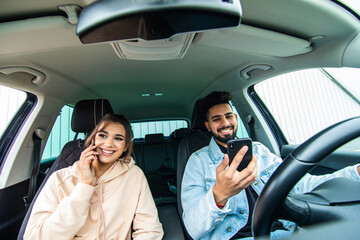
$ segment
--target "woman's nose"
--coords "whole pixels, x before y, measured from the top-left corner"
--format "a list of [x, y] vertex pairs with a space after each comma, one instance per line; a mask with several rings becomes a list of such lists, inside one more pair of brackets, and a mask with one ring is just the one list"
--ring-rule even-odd
[[107, 146], [112, 146], [113, 144], [113, 142], [111, 138], [106, 138], [104, 144]]

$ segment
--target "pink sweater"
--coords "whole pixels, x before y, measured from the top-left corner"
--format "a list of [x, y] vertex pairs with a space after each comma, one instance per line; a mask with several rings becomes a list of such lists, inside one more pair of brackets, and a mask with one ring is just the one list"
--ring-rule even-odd
[[73, 166], [58, 171], [52, 174], [38, 197], [34, 206], [25, 232], [24, 239], [48, 240], [65, 239], [104, 239], [109, 240], [122, 239], [131, 239], [131, 225], [133, 222], [133, 239], [162, 239], [163, 233], [162, 225], [159, 221], [156, 207], [145, 177], [141, 169], [134, 164], [134, 160], [132, 158], [129, 164], [118, 161], [111, 167], [98, 179], [98, 183], [95, 187], [80, 182], [81, 176], [76, 162]]

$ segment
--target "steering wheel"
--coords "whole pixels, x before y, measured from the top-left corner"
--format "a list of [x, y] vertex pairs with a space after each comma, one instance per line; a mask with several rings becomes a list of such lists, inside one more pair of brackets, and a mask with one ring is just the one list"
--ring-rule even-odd
[[[269, 179], [261, 193], [255, 206], [253, 217], [252, 229], [254, 238], [270, 234], [271, 226], [277, 214], [280, 210], [284, 201], [289, 199], [287, 196], [290, 191], [301, 178], [314, 167], [317, 166], [320, 161], [339, 147], [348, 142], [360, 136], [360, 117], [356, 117], [341, 122], [331, 126], [312, 137], [295, 149], [292, 153], [287, 156], [283, 162]], [[305, 204], [301, 204], [297, 207], [303, 208]]]

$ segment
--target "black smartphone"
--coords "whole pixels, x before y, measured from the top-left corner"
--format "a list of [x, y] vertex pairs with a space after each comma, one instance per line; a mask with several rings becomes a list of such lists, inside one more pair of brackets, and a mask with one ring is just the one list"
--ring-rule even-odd
[[231, 164], [234, 158], [241, 148], [246, 145], [248, 148], [248, 149], [245, 155], [242, 160], [237, 169], [239, 172], [246, 168], [250, 162], [252, 158], [252, 140], [249, 138], [240, 138], [242, 139], [237, 139], [229, 140], [227, 144], [227, 151], [229, 158], [229, 165]]
[[[89, 147], [94, 146], [92, 145], [96, 145], [94, 144], [95, 140], [94, 138], [92, 139], [91, 139]], [[95, 159], [96, 157], [98, 161], [98, 156], [96, 155], [95, 154]], [[96, 147], [95, 149], [92, 151], [96, 151]], [[90, 166], [91, 168], [91, 165]]]

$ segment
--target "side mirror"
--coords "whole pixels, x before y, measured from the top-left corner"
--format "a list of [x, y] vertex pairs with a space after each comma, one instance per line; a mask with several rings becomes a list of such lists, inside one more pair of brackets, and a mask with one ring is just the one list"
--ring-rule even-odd
[[87, 6], [81, 11], [76, 29], [76, 33], [79, 37], [82, 43], [93, 43], [131, 39], [137, 39], [152, 40], [165, 39], [179, 33], [194, 32], [238, 26], [240, 23], [242, 12], [240, 4], [240, 0], [99, 0]]

